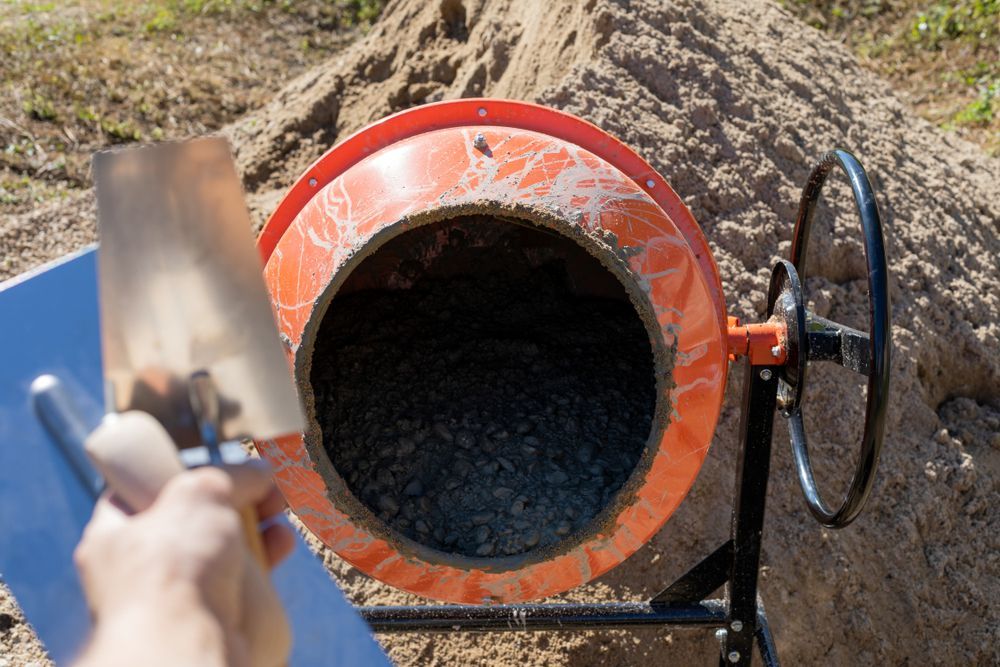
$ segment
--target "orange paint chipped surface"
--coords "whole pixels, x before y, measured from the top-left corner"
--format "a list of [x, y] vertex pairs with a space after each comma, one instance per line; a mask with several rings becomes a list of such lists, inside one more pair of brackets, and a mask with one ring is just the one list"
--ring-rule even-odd
[[[393, 586], [435, 599], [470, 603], [523, 601], [555, 594], [582, 584], [624, 561], [657, 532], [687, 494], [704, 460], [718, 418], [725, 383], [727, 343], [719, 279], [702, 234], [675, 193], [639, 157], [592, 125], [549, 109], [499, 100], [465, 100], [418, 108], [387, 119], [345, 141], [310, 168], [268, 222], [258, 243], [266, 262], [265, 273], [281, 331], [291, 342], [291, 354], [298, 354], [307, 323], [324, 315], [318, 305], [331, 281], [376, 234], [391, 235], [405, 231], [411, 218], [486, 204], [514, 215], [529, 208], [602, 242], [614, 256], [626, 259], [635, 290], [649, 301], [663, 348], [676, 350], [671, 382], [662, 383], [660, 402], [668, 408], [670, 422], [659, 441], [649, 443], [655, 455], [649, 468], [636, 474], [630, 502], [581, 543], [541, 562], [527, 558], [521, 568], [464, 567], [424, 559], [372, 534], [336, 506], [300, 435], [258, 443], [261, 454], [275, 466], [278, 484], [290, 506], [315, 535], [358, 569]], [[485, 136], [487, 148], [474, 147], [476, 134]]]

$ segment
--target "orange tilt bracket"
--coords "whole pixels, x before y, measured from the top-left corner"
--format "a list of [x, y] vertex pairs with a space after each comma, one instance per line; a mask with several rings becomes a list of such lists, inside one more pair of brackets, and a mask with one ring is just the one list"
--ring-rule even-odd
[[774, 321], [742, 325], [737, 317], [728, 316], [728, 351], [730, 361], [735, 361], [738, 356], [748, 356], [752, 365], [781, 365], [785, 363], [787, 356], [787, 348], [786, 344], [787, 336], [785, 324]]

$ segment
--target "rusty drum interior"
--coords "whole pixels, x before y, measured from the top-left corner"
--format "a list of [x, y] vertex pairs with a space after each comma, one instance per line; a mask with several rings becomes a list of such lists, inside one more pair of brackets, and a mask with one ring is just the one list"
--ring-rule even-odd
[[522, 220], [490, 215], [466, 215], [417, 226], [393, 237], [357, 263], [339, 287], [316, 332], [310, 373], [313, 410], [330, 463], [360, 507], [353, 520], [367, 522], [378, 534], [407, 538], [422, 546], [459, 557], [490, 558], [527, 554], [593, 532], [627, 488], [653, 433], [658, 391], [653, 348], [648, 329], [619, 278], [579, 243], [551, 229]]

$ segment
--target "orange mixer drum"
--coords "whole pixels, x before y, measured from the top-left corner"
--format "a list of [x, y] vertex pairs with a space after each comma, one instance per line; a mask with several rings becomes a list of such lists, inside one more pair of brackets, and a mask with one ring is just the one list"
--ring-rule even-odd
[[[266, 224], [258, 240], [276, 316], [311, 426], [304, 435], [256, 443], [262, 456], [274, 465], [278, 485], [292, 509], [315, 536], [358, 569], [392, 586], [437, 600], [466, 603], [512, 603], [544, 597], [579, 586], [623, 562], [660, 529], [689, 491], [706, 456], [722, 403], [727, 367], [727, 329], [719, 277], [706, 240], [687, 208], [666, 182], [634, 152], [593, 125], [565, 113], [521, 102], [481, 99], [432, 104], [399, 113], [366, 128], [334, 147], [303, 174]], [[396, 532], [354, 495], [324, 447], [309, 377], [318, 330], [334, 299], [356, 269], [389, 243], [423, 227], [474, 214], [485, 214], [524, 224], [578, 244], [619, 282], [644, 323], [655, 358], [655, 413], [647, 442], [625, 483], [590, 522], [553, 544], [512, 555], [481, 556], [450, 553]]]

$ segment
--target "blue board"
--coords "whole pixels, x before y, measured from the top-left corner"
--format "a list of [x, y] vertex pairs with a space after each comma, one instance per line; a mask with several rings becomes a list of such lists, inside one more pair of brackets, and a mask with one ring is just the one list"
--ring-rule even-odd
[[[72, 552], [92, 511], [93, 496], [68, 464], [35, 415], [29, 391], [33, 379], [45, 373], [57, 376], [72, 392], [87, 426], [96, 426], [102, 415], [102, 378], [96, 278], [96, 250], [92, 248], [0, 285], [0, 533], [0, 573], [56, 663], [68, 663], [84, 643], [91, 623], [72, 561]], [[294, 630], [292, 666], [331, 665], [385, 665], [390, 664], [367, 627], [330, 578], [328, 572], [301, 539], [292, 555], [272, 575]]]

